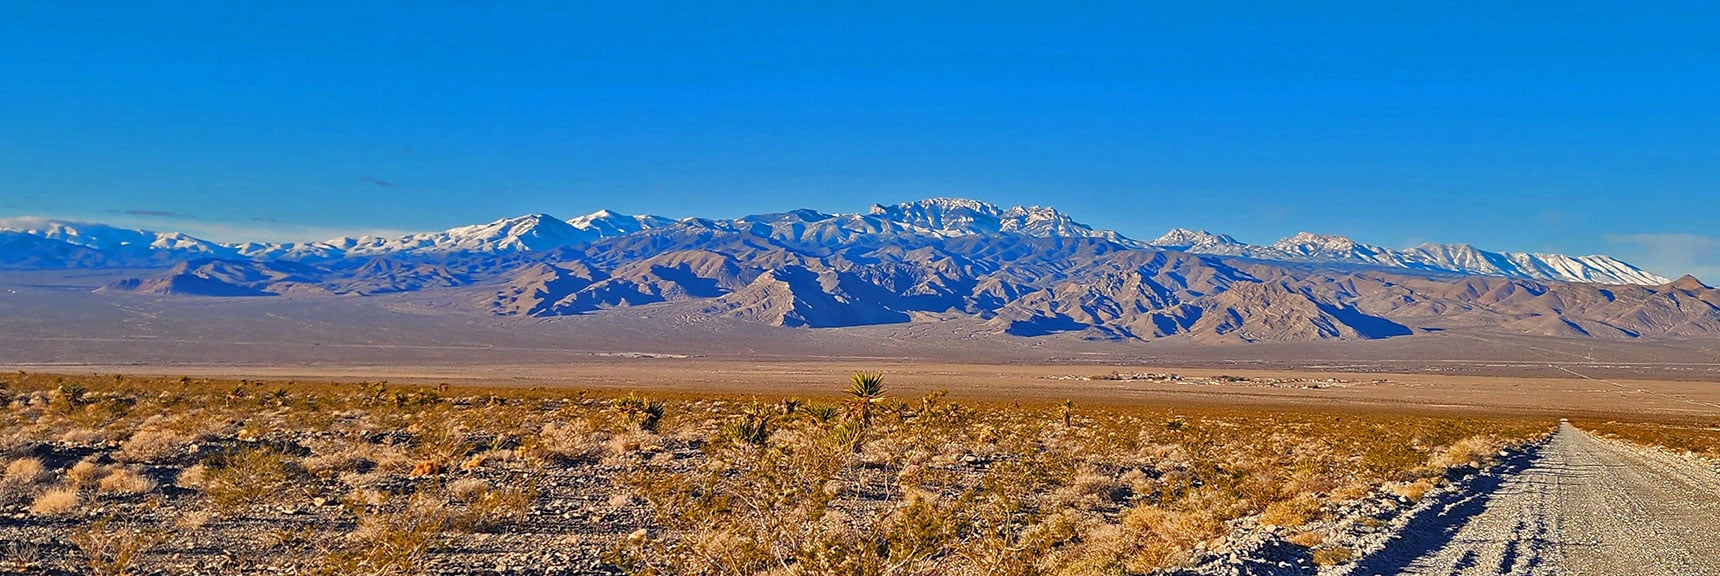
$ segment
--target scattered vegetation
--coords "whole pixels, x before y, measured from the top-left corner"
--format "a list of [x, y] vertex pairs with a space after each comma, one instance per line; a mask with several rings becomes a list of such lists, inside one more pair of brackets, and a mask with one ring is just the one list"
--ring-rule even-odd
[[165, 540], [164, 533], [158, 529], [147, 529], [122, 525], [109, 516], [74, 530], [68, 539], [82, 554], [90, 573], [105, 576], [120, 576], [133, 573], [142, 555]]
[[[1190, 413], [1119, 409], [1076, 412], [1071, 402], [1047, 407], [967, 406], [935, 393], [911, 402], [889, 398], [879, 374], [856, 374], [849, 384], [845, 419], [807, 417], [813, 410], [786, 411], [773, 419], [756, 403], [711, 413], [708, 419], [725, 422], [718, 440], [705, 445], [704, 458], [690, 463], [649, 461], [637, 466], [628, 483], [655, 511], [660, 530], [637, 535], [618, 549], [613, 559], [631, 572], [646, 574], [802, 573], [807, 574], [969, 573], [1080, 574], [1142, 573], [1187, 561], [1194, 549], [1221, 541], [1237, 519], [1257, 515], [1261, 523], [1297, 527], [1322, 517], [1333, 500], [1357, 497], [1393, 485], [1434, 486], [1453, 466], [1481, 466], [1503, 446], [1545, 433], [1547, 423], [1298, 414]], [[1317, 558], [1337, 563], [1348, 550], [1323, 547]], [[1318, 533], [1303, 539], [1318, 546]]]
[[1661, 447], [1679, 453], [1687, 453], [1712, 460], [1720, 460], [1720, 420], [1700, 422], [1670, 423], [1606, 421], [1580, 421], [1573, 423], [1579, 427], [1605, 436], [1645, 445]]
[[637, 574], [1129, 574], [1173, 566], [1226, 539], [1242, 519], [1283, 528], [1319, 562], [1343, 562], [1350, 551], [1326, 544], [1318, 525], [1339, 501], [1385, 491], [1414, 499], [1441, 483], [1452, 468], [1484, 466], [1500, 447], [1546, 433], [1550, 421], [1314, 412], [1277, 412], [961, 402], [942, 393], [897, 398], [882, 374], [860, 373], [819, 398], [773, 398], [608, 396], [581, 391], [399, 386], [384, 382], [318, 383], [18, 375], [0, 379], [8, 404], [0, 417], [0, 507], [27, 513], [48, 536], [33, 539], [25, 526], [0, 527], [0, 547], [31, 551], [30, 557], [75, 559], [62, 573], [196, 572], [193, 561], [241, 572], [406, 574], [442, 571], [507, 572], [482, 555], [503, 548], [544, 555], [535, 562]]

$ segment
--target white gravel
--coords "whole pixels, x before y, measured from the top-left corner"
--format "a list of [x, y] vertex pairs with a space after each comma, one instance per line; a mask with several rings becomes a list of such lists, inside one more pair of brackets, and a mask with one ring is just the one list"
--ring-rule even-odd
[[1720, 473], [1678, 456], [1594, 437], [1566, 423], [1534, 456], [1525, 469], [1408, 527], [1392, 544], [1353, 567], [1349, 574], [1482, 575], [1720, 575]]

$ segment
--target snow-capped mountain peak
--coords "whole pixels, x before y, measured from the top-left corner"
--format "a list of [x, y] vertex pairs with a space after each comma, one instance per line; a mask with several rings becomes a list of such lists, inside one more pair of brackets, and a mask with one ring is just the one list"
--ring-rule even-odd
[[538, 213], [518, 217], [502, 219], [488, 224], [451, 229], [444, 234], [454, 240], [458, 249], [478, 252], [502, 249], [545, 250], [586, 241], [586, 234], [565, 221], [548, 214]]
[[608, 209], [604, 209], [567, 221], [573, 228], [592, 233], [594, 238], [606, 238], [635, 233], [644, 230], [666, 226], [675, 222], [671, 219], [652, 215], [626, 215]]
[[347, 256], [371, 256], [397, 254], [488, 253], [528, 250], [546, 250], [588, 241], [588, 234], [563, 220], [547, 214], [540, 213], [496, 220], [488, 223], [458, 227], [439, 232], [410, 234], [394, 238], [363, 236], [355, 238], [338, 238], [319, 243]]
[[1102, 238], [1134, 247], [1142, 246], [1113, 231], [1096, 229], [1076, 221], [1068, 215], [1054, 208], [1042, 206], [1016, 206], [1007, 209], [987, 202], [960, 198], [935, 198], [887, 206], [874, 204], [868, 212], [868, 217], [881, 218], [910, 228], [927, 230], [938, 236], [1011, 233], [1040, 237]]
[[874, 204], [868, 212], [873, 215], [897, 215], [909, 213], [934, 214], [946, 214], [964, 212], [998, 215], [1003, 211], [997, 205], [977, 200], [949, 197], [937, 197], [892, 205]]
[[554, 250], [663, 228], [694, 230], [711, 235], [746, 232], [777, 241], [837, 247], [860, 241], [879, 242], [910, 238], [927, 239], [1007, 234], [1044, 238], [1097, 238], [1133, 249], [1159, 249], [1277, 261], [1320, 262], [1462, 274], [1503, 276], [1541, 280], [1650, 285], [1666, 285], [1669, 280], [1605, 255], [1573, 257], [1556, 254], [1491, 252], [1463, 244], [1428, 244], [1400, 250], [1365, 244], [1343, 236], [1302, 232], [1265, 246], [1246, 244], [1224, 234], [1177, 228], [1149, 243], [1136, 242], [1112, 231], [1092, 228], [1049, 206], [1020, 206], [1008, 208], [972, 199], [936, 198], [892, 205], [875, 205], [865, 214], [828, 214], [806, 209], [720, 221], [693, 217], [677, 221], [651, 215], [627, 215], [606, 209], [565, 221], [541, 212], [436, 232], [389, 237], [366, 236], [305, 243], [215, 243], [179, 233], [162, 233], [43, 218], [0, 218], [0, 240], [18, 254], [0, 254], [0, 266], [154, 266], [197, 258], [234, 258], [309, 262], [391, 255], [487, 254]]
[[440, 232], [411, 234], [395, 238], [366, 237], [333, 239], [317, 245], [329, 247], [348, 255], [487, 253], [549, 250], [591, 242], [605, 238], [621, 236], [672, 223], [670, 219], [654, 216], [627, 216], [605, 209], [570, 220], [564, 220], [546, 213], [539, 213], [501, 219], [487, 223], [453, 228]]
[[1351, 262], [1390, 267], [1410, 267], [1401, 255], [1390, 249], [1361, 243], [1344, 236], [1301, 232], [1278, 241], [1265, 248], [1271, 253], [1276, 253], [1276, 259]]
[[1004, 211], [1001, 216], [1001, 230], [1019, 232], [1035, 236], [1067, 236], [1071, 237], [1098, 236], [1093, 228], [1077, 222], [1066, 214], [1054, 208], [1038, 206], [1014, 207]]
[[1273, 243], [1271, 247], [1288, 252], [1310, 254], [1345, 253], [1355, 250], [1361, 245], [1350, 238], [1338, 235], [1319, 234], [1303, 231]]
[[907, 225], [932, 231], [963, 234], [996, 232], [1002, 229], [1001, 219], [1004, 210], [995, 205], [975, 200], [952, 198], [934, 198], [890, 206], [876, 205], [871, 207], [869, 214]]
[[34, 217], [0, 218], [0, 231], [15, 232], [94, 250], [124, 252], [138, 255], [157, 252], [202, 256], [221, 256], [232, 252], [228, 247], [177, 232], [163, 233], [145, 230], [121, 228], [104, 224]]
[[1224, 247], [1244, 246], [1245, 245], [1229, 235], [1212, 233], [1204, 230], [1193, 230], [1185, 228], [1174, 228], [1163, 235], [1147, 244], [1168, 249], [1185, 250], [1205, 248], [1209, 250]]
[[1540, 280], [1624, 284], [1659, 285], [1669, 280], [1608, 256], [1573, 257], [1555, 254], [1504, 253], [1482, 250], [1466, 244], [1425, 244], [1400, 251], [1359, 242], [1344, 236], [1300, 232], [1265, 246], [1245, 244], [1223, 235], [1177, 229], [1152, 242], [1154, 246], [1204, 254], [1239, 256], [1264, 260], [1287, 261], [1328, 262], [1462, 274], [1504, 276]]

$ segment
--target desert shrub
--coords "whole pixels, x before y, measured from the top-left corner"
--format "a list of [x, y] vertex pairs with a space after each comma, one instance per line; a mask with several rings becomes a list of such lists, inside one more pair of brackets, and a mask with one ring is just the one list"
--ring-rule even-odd
[[810, 404], [798, 410], [798, 414], [804, 415], [808, 418], [820, 423], [827, 423], [835, 419], [840, 413], [837, 407], [825, 404]]
[[1321, 532], [1312, 530], [1301, 531], [1291, 535], [1285, 539], [1293, 544], [1307, 548], [1312, 548], [1324, 542], [1325, 537]]
[[119, 576], [132, 573], [142, 555], [166, 541], [165, 535], [161, 530], [121, 525], [110, 518], [105, 518], [73, 531], [68, 539], [83, 555], [91, 573], [106, 576]]
[[87, 487], [93, 487], [107, 472], [107, 468], [88, 458], [85, 458], [74, 464], [67, 472], [67, 479], [71, 485], [82, 488]]
[[1126, 503], [1134, 492], [1133, 486], [1122, 478], [1089, 467], [1072, 478], [1067, 486], [1060, 489], [1056, 494], [1056, 506], [1063, 508], [1079, 507], [1084, 509], [1099, 510]]
[[54, 516], [63, 515], [74, 511], [81, 504], [77, 489], [69, 486], [61, 486], [48, 489], [34, 499], [29, 509], [31, 513], [42, 516]]
[[439, 411], [428, 414], [430, 420], [412, 427], [415, 433], [411, 442], [411, 454], [419, 461], [432, 461], [444, 466], [452, 465], [477, 448], [470, 440], [470, 432], [465, 425], [444, 412]]
[[856, 574], [921, 573], [934, 566], [937, 559], [947, 554], [956, 543], [962, 528], [960, 521], [951, 510], [941, 509], [927, 498], [916, 498], [894, 512], [874, 531], [854, 531], [829, 534], [814, 540], [798, 552], [796, 561], [812, 574]]
[[315, 573], [329, 575], [364, 573], [382, 576], [418, 574], [430, 553], [445, 539], [444, 532], [451, 520], [445, 503], [428, 496], [418, 496], [401, 511], [364, 514], [360, 519], [357, 528], [349, 535], [345, 544], [322, 559]]
[[151, 462], [163, 460], [179, 452], [184, 440], [179, 434], [170, 430], [146, 429], [136, 433], [121, 446], [118, 455], [119, 460], [130, 462]]
[[492, 489], [491, 483], [481, 478], [467, 477], [450, 482], [446, 488], [447, 492], [455, 498], [464, 501], [474, 501]]
[[69, 412], [90, 402], [87, 397], [88, 389], [84, 384], [77, 382], [63, 382], [58, 384], [54, 391], [54, 401], [60, 406], [62, 411]]
[[1377, 442], [1369, 444], [1362, 458], [1362, 465], [1366, 470], [1382, 477], [1397, 479], [1406, 477], [1410, 471], [1423, 465], [1426, 461], [1426, 455], [1412, 446], [1395, 442]]
[[489, 530], [507, 523], [522, 520], [530, 513], [533, 503], [539, 496], [539, 490], [533, 486], [514, 486], [508, 485], [467, 492], [462, 499], [466, 501], [466, 510], [451, 521], [451, 527], [462, 531]]
[[47, 477], [47, 473], [40, 459], [32, 457], [15, 459], [6, 466], [4, 477], [4, 481], [9, 484], [20, 485], [31, 485]]
[[198, 489], [202, 489], [207, 487], [209, 482], [209, 468], [200, 464], [185, 468], [175, 479], [174, 484], [183, 488]]
[[150, 491], [154, 488], [155, 483], [134, 470], [125, 468], [116, 468], [100, 480], [98, 486], [99, 490], [103, 492], [111, 492], [125, 494], [138, 494]]
[[205, 464], [205, 480], [204, 493], [217, 508], [224, 511], [234, 511], [287, 498], [299, 488], [298, 484], [306, 475], [295, 457], [269, 446], [244, 449], [216, 458]]
[[1286, 527], [1297, 527], [1317, 518], [1322, 513], [1323, 505], [1313, 494], [1299, 494], [1290, 499], [1273, 502], [1267, 506], [1261, 516], [1260, 521], [1265, 524]]
[[568, 463], [599, 459], [604, 452], [608, 435], [595, 430], [588, 420], [579, 419], [568, 422], [551, 422], [543, 424], [537, 435], [528, 439], [527, 453], [545, 460], [560, 463]]
[[173, 522], [173, 526], [179, 530], [194, 531], [199, 530], [208, 525], [213, 518], [213, 513], [206, 509], [193, 509], [182, 512]]

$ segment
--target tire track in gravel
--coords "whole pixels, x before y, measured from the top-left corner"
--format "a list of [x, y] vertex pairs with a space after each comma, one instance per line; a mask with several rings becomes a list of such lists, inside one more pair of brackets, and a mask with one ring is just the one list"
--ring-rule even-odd
[[1720, 576], [1720, 477], [1720, 473], [1675, 456], [1598, 438], [1562, 422], [1558, 431], [1535, 455], [1526, 467], [1474, 497], [1480, 505], [1448, 508], [1437, 518], [1400, 536], [1399, 541], [1359, 563], [1349, 574], [1401, 574], [1451, 576], [1515, 575], [1635, 576], [1639, 575]]

